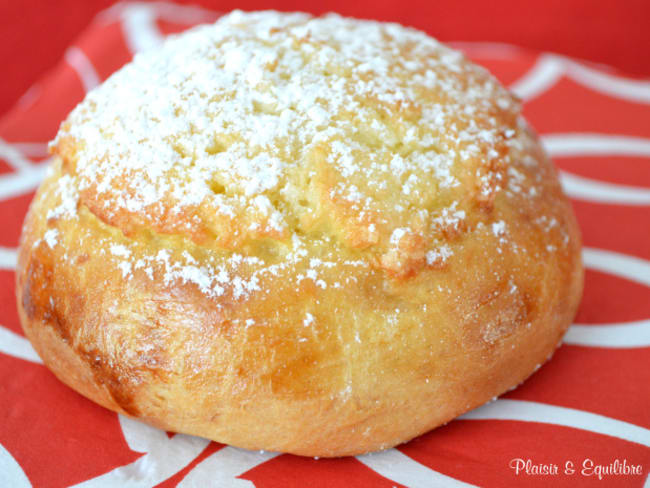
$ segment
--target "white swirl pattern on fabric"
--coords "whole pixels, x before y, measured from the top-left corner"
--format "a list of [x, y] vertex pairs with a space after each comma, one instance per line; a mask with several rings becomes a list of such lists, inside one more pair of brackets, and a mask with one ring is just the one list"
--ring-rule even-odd
[[[185, 467], [208, 446], [209, 440], [180, 434], [169, 437], [162, 431], [120, 415], [120, 425], [129, 449], [145, 454], [134, 462], [77, 485], [87, 487], [151, 487], [167, 479]], [[585, 411], [533, 402], [501, 399], [460, 416], [464, 420], [498, 419], [555, 424], [607, 435], [650, 446], [650, 430], [628, 423]], [[532, 69], [510, 87], [517, 95], [528, 100], [540, 95], [565, 75], [590, 88], [608, 95], [650, 104], [650, 84], [602, 73], [557, 55], [542, 55]], [[119, 16], [129, 46], [133, 53], [148, 49], [160, 43], [163, 37], [154, 20], [160, 15], [179, 22], [194, 23], [210, 15], [204, 9], [159, 3], [120, 3], [98, 16], [105, 22]], [[226, 446], [205, 459], [190, 471], [179, 486], [204, 486], [217, 480], [225, 487], [252, 487], [252, 482], [236, 478], [250, 469], [275, 457], [278, 453], [261, 453]], [[412, 487], [436, 486], [465, 487], [473, 486], [432, 470], [394, 448], [386, 451], [357, 457], [359, 461], [384, 477]], [[628, 155], [650, 155], [650, 142], [644, 139], [596, 134], [550, 134], [543, 137], [550, 154], [559, 156], [615, 154]], [[32, 165], [25, 156], [43, 156], [45, 145], [37, 143], [14, 143], [9, 145], [0, 140], [0, 156], [16, 169], [15, 173], [0, 176], [0, 201], [34, 190], [44, 176], [46, 164]], [[575, 324], [564, 339], [569, 344], [603, 347], [644, 347], [650, 344], [650, 319], [630, 323], [594, 325]], [[649, 204], [647, 189], [611, 184], [563, 173], [562, 180], [570, 196], [603, 202]], [[640, 258], [600, 249], [585, 248], [583, 256], [587, 267], [650, 286], [650, 263]], [[0, 352], [37, 363], [42, 363], [26, 339], [0, 326]], [[7, 451], [0, 445], [0, 485], [23, 488], [31, 485], [21, 468]], [[65, 58], [78, 73], [86, 89], [94, 87], [98, 78], [90, 60], [72, 49]], [[456, 43], [456, 47], [475, 48], [488, 56], [507, 58], [520, 50], [512, 46], [495, 44]], [[0, 268], [12, 270], [15, 265], [15, 249], [0, 248]], [[650, 477], [644, 485], [650, 487]]]
[[68, 65], [73, 68], [78, 75], [84, 87], [84, 90], [87, 92], [99, 85], [101, 81], [94, 67], [88, 58], [82, 50], [75, 46], [70, 46], [64, 54], [64, 58]]
[[591, 133], [552, 133], [542, 135], [541, 139], [547, 151], [554, 157], [589, 156], [610, 156], [614, 155], [650, 157], [650, 139], [632, 136]]
[[650, 104], [650, 82], [624, 78], [612, 73], [607, 73], [594, 69], [565, 57], [554, 54], [545, 54], [539, 56], [535, 65], [523, 76], [509, 86], [510, 90], [525, 101], [529, 101], [546, 92], [564, 76], [569, 78], [586, 87], [605, 95], [639, 103]]
[[131, 52], [135, 54], [141, 52], [154, 48], [162, 43], [163, 37], [158, 30], [155, 21], [157, 16], [156, 9], [146, 4], [135, 3], [127, 5], [121, 13], [122, 23], [127, 44]]
[[29, 341], [25, 337], [21, 336], [2, 326], [0, 326], [0, 352], [10, 356], [18, 358], [38, 364], [43, 364], [41, 359], [35, 351]]
[[225, 446], [197, 464], [177, 486], [181, 488], [199, 488], [207, 486], [217, 486], [227, 488], [254, 488], [255, 484], [248, 480], [236, 478], [242, 474], [282, 454], [280, 453], [242, 450], [231, 446]]
[[483, 420], [487, 419], [506, 420], [511, 420], [552, 424], [574, 428], [618, 438], [650, 447], [650, 430], [630, 423], [586, 411], [531, 401], [504, 399], [499, 399], [458, 417], [463, 420]]
[[461, 481], [438, 472], [414, 460], [397, 449], [393, 448], [388, 450], [374, 453], [370, 453], [362, 456], [358, 456], [355, 458], [374, 471], [389, 479], [411, 488], [427, 488], [434, 486], [453, 488], [466, 488], [476, 486]]
[[[542, 141], [549, 154], [553, 157], [598, 156], [610, 156], [614, 155], [627, 156], [650, 157], [650, 140], [644, 138], [618, 135], [614, 135], [583, 133], [568, 133], [564, 134], [547, 134], [542, 136]], [[604, 203], [609, 203], [629, 205], [650, 205], [650, 188], [645, 188], [604, 182], [576, 175], [569, 172], [560, 170], [559, 174], [565, 192], [571, 197], [576, 199]]]
[[0, 176], [0, 201], [22, 195], [35, 190], [43, 179], [47, 170], [47, 163], [40, 163], [42, 164], [32, 166], [27, 169], [12, 173], [5, 174]]
[[0, 486], [4, 487], [19, 488], [31, 488], [31, 484], [20, 465], [18, 463], [2, 444], [0, 444]]
[[650, 319], [642, 320], [624, 323], [606, 324], [596, 324], [590, 325], [576, 324], [572, 325], [563, 339], [563, 343], [567, 344], [594, 347], [617, 348], [627, 348], [650, 347]]
[[583, 246], [583, 260], [586, 267], [645, 285], [650, 287], [650, 262], [641, 258], [611, 251]]
[[202, 438], [181, 434], [176, 434], [169, 438], [165, 432], [119, 414], [119, 419], [123, 434], [131, 450], [145, 454], [132, 463], [118, 467], [109, 472], [74, 486], [80, 488], [112, 488], [117, 486], [127, 488], [150, 488], [164, 481], [181, 470], [191, 462], [206, 448], [210, 441]]
[[575, 175], [565, 171], [560, 170], [559, 175], [561, 183], [566, 194], [570, 197], [579, 200], [583, 200], [601, 203], [608, 203], [628, 205], [650, 205], [650, 189], [602, 182], [596, 180]]
[[0, 270], [11, 270], [15, 269], [17, 256], [17, 250], [14, 248], [6, 248], [0, 246]]
[[10, 144], [0, 138], [0, 158], [6, 162], [16, 170], [20, 171], [21, 170], [28, 169], [32, 164], [14, 144]]

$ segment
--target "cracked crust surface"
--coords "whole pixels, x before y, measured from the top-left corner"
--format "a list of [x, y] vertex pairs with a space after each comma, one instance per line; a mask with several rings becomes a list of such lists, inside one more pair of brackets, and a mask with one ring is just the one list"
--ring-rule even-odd
[[162, 48], [137, 57], [86, 98], [69, 116], [51, 147], [56, 159], [26, 218], [17, 271], [18, 307], [26, 334], [49, 368], [64, 382], [104, 406], [173, 431], [195, 434], [243, 447], [318, 456], [357, 454], [396, 445], [443, 423], [518, 384], [552, 353], [575, 314], [582, 288], [579, 232], [552, 165], [520, 114], [519, 103], [485, 71], [421, 33], [395, 25], [347, 19], [266, 12], [250, 14], [235, 13], [166, 42]]

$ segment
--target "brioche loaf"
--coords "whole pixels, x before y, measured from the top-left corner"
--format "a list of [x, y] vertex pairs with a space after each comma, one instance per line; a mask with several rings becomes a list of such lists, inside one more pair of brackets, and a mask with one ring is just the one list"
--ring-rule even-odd
[[519, 384], [552, 354], [573, 318], [583, 289], [578, 226], [553, 167], [521, 113], [519, 102], [486, 71], [421, 32], [393, 24], [300, 14], [234, 12], [214, 23], [171, 38], [159, 48], [142, 53], [87, 96], [62, 125], [50, 147], [54, 160], [25, 220], [17, 272], [18, 307], [25, 333], [47, 366], [66, 384], [103, 406], [167, 430], [193, 434], [242, 447], [317, 456], [353, 455], [397, 445], [444, 423]]

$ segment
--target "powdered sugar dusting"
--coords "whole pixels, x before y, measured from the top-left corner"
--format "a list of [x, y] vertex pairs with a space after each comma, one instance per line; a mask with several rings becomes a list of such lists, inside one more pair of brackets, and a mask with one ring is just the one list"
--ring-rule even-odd
[[[79, 190], [104, 202], [99, 210], [110, 222], [121, 212], [131, 213], [160, 228], [213, 233], [220, 245], [260, 238], [287, 238], [292, 231], [293, 215], [299, 211], [313, 212], [315, 221], [345, 211], [351, 225], [367, 225], [367, 235], [349, 243], [387, 245], [394, 228], [378, 227], [380, 220], [368, 220], [370, 215], [383, 215], [399, 228], [410, 220], [410, 209], [429, 206], [436, 193], [459, 187], [458, 160], [477, 160], [488, 169], [498, 153], [494, 148], [506, 139], [494, 111], [518, 111], [517, 103], [495, 81], [460, 55], [420, 32], [396, 25], [342, 18], [333, 14], [316, 19], [304, 14], [232, 12], [213, 25], [200, 27], [169, 40], [159, 49], [143, 53], [97, 88], [75, 109], [55, 140], [55, 146], [70, 136], [75, 142], [75, 157]], [[329, 204], [301, 210], [305, 175], [316, 181], [330, 181]], [[487, 195], [498, 178], [483, 170], [478, 171]], [[225, 226], [237, 233], [236, 240], [222, 237]]]
[[112, 244], [109, 249], [111, 253], [115, 256], [122, 257], [128, 257], [131, 255], [131, 251], [126, 247], [127, 246]]
[[305, 317], [303, 321], [303, 326], [307, 327], [314, 323], [314, 316], [310, 313], [306, 313]]
[[438, 265], [443, 265], [447, 260], [453, 253], [447, 245], [443, 245], [438, 248], [427, 252], [426, 255], [426, 261], [429, 266]]
[[46, 215], [47, 220], [54, 219], [63, 217], [70, 218], [76, 217], [77, 206], [79, 198], [78, 191], [72, 176], [66, 174], [57, 179], [55, 192], [61, 203], [54, 208], [49, 210]]
[[[475, 203], [458, 198], [462, 188], [476, 188], [476, 200], [487, 209], [503, 186], [514, 193], [531, 184], [523, 173], [510, 165], [508, 150], [524, 150], [524, 127], [517, 102], [489, 75], [425, 34], [398, 25], [348, 19], [333, 15], [317, 18], [302, 14], [232, 12], [213, 25], [203, 26], [167, 40], [160, 49], [144, 52], [98, 87], [73, 111], [52, 145], [64, 160], [75, 161], [58, 181], [60, 204], [48, 213], [48, 218], [75, 217], [80, 202], [105, 223], [118, 227], [126, 235], [139, 228], [189, 237], [199, 247], [221, 253], [218, 259], [195, 258], [188, 252], [178, 256], [163, 248], [152, 255], [141, 254], [125, 244], [108, 244], [106, 251], [125, 280], [140, 274], [170, 285], [179, 282], [193, 285], [207, 296], [243, 299], [261, 291], [264, 279], [295, 267], [295, 285], [324, 290], [343, 288], [346, 276], [332, 281], [328, 271], [336, 265], [378, 267], [403, 276], [423, 266], [442, 267], [453, 257], [454, 240], [468, 229], [467, 214]], [[314, 257], [305, 242], [320, 239], [334, 249], [351, 249], [357, 260], [334, 255]], [[265, 259], [253, 256], [257, 247], [274, 248]], [[506, 234], [498, 221], [490, 229], [502, 241]]]
[[57, 243], [58, 235], [59, 233], [57, 229], [48, 229], [45, 233], [43, 237], [43, 239], [50, 248], [54, 248], [54, 247]]

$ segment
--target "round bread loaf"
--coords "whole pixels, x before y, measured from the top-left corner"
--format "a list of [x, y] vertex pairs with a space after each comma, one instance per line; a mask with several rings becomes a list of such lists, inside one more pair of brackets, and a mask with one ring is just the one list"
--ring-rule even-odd
[[218, 21], [167, 40], [160, 48], [142, 53], [87, 96], [62, 125], [51, 147], [54, 162], [30, 209], [23, 231], [17, 273], [18, 308], [26, 334], [47, 366], [66, 384], [103, 406], [171, 431], [198, 435], [237, 446], [316, 456], [351, 455], [390, 447], [428, 431], [518, 385], [551, 355], [574, 317], [583, 285], [577, 223], [551, 163], [520, 113], [520, 103], [486, 71], [422, 33], [393, 24], [300, 14], [234, 12]]

